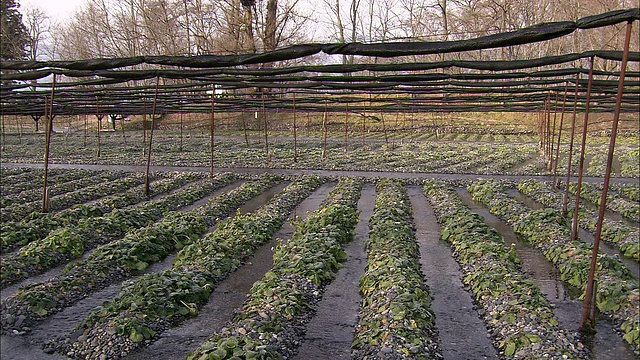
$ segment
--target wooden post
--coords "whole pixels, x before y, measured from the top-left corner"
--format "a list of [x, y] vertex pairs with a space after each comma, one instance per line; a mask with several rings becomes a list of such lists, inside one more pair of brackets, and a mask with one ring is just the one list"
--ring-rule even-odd
[[268, 125], [265, 106], [264, 91], [263, 91], [261, 95], [262, 103], [262, 110], [264, 125], [265, 148], [265, 167], [268, 167], [270, 161], [269, 156], [268, 135]]
[[210, 136], [210, 148], [211, 152], [210, 165], [210, 176], [213, 177], [214, 173], [214, 148], [215, 142], [214, 138], [215, 136], [215, 101], [214, 103], [215, 95], [215, 84], [214, 84], [211, 97], [211, 113]]
[[147, 156], [147, 160], [145, 176], [145, 195], [148, 196], [150, 195], [150, 181], [149, 177], [151, 160], [152, 144], [153, 137], [155, 125], [155, 117], [157, 98], [159, 83], [159, 78], [157, 75], [156, 80], [155, 91], [152, 108], [151, 119], [151, 125], [148, 149]]
[[296, 101], [295, 92], [293, 92], [293, 103], [292, 101], [293, 109], [293, 126], [294, 146], [294, 163], [297, 163], [297, 126], [296, 115], [297, 117], [296, 108]]
[[146, 105], [145, 107], [145, 111], [143, 114], [143, 144], [146, 144], [146, 130], [147, 124], [146, 109]]
[[96, 97], [96, 108], [97, 128], [97, 143], [98, 147], [97, 152], [97, 158], [100, 158], [101, 152], [101, 136], [100, 132], [101, 128], [101, 121], [104, 115], [100, 114], [99, 104], [97, 95]]
[[632, 24], [632, 20], [627, 23], [623, 54], [619, 80], [617, 92], [617, 96], [612, 127], [604, 180], [599, 207], [599, 214], [596, 226], [594, 245], [591, 257], [590, 267], [583, 306], [581, 329], [592, 327], [595, 323], [595, 307], [596, 303], [595, 299], [597, 291], [595, 289], [595, 274], [603, 221], [606, 207], [608, 189], [612, 167], [617, 130], [619, 121], [624, 83], [629, 51]]
[[576, 77], [576, 81], [574, 93], [573, 114], [572, 113], [571, 129], [569, 150], [568, 165], [566, 180], [562, 211], [563, 216], [566, 216], [568, 211], [568, 199], [570, 178], [572, 173], [572, 164], [573, 150], [575, 131], [575, 126], [577, 111], [577, 105], [579, 86], [580, 73], [578, 73]]
[[346, 103], [345, 114], [345, 136], [344, 151], [345, 153], [348, 152], [348, 114], [349, 110], [348, 103]]
[[53, 126], [53, 120], [55, 116], [53, 113], [53, 101], [56, 82], [56, 75], [54, 72], [53, 77], [51, 92], [51, 98], [49, 110], [47, 120], [48, 125], [46, 131], [44, 162], [43, 194], [42, 200], [42, 212], [45, 213], [49, 211], [49, 203], [48, 180], [48, 176], [49, 158], [50, 152], [51, 134]]
[[588, 125], [588, 121], [593, 77], [594, 58], [593, 55], [590, 59], [590, 66], [585, 109], [582, 138], [581, 151], [578, 172], [578, 182], [575, 197], [576, 198], [574, 212], [572, 228], [571, 240], [574, 241], [577, 239], [578, 213], [580, 201], [580, 197], [583, 174], [585, 155], [586, 142]]
[[[565, 82], [565, 86], [562, 105], [560, 120], [558, 138], [556, 149], [554, 166], [553, 185], [554, 188], [557, 188], [556, 180], [557, 178], [557, 170], [559, 158], [559, 150], [562, 133], [564, 115], [565, 111], [567, 95], [568, 91], [568, 82]], [[555, 123], [554, 126], [555, 129]]]

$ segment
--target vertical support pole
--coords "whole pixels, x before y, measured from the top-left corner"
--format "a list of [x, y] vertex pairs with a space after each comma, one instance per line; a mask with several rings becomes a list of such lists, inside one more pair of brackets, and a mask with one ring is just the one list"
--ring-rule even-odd
[[181, 152], [183, 148], [183, 119], [184, 115], [183, 111], [181, 111], [179, 116], [180, 122], [180, 146], [179, 148]]
[[396, 132], [398, 131], [399, 121], [399, 113], [400, 107], [398, 103], [397, 105], [398, 107], [396, 111], [396, 116], [394, 129], [392, 133], [393, 134], [392, 141], [392, 149], [395, 149], [395, 144]]
[[42, 212], [45, 213], [49, 211], [49, 203], [48, 180], [48, 176], [49, 158], [50, 152], [51, 134], [53, 126], [53, 121], [54, 117], [53, 110], [53, 101], [56, 82], [56, 75], [54, 72], [52, 83], [50, 105], [48, 115], [46, 119], [48, 124], [47, 129], [45, 143], [44, 166], [43, 190], [42, 205]]
[[323, 131], [323, 137], [322, 158], [323, 161], [326, 157], [326, 153], [327, 133], [327, 119], [328, 115], [327, 110], [327, 104], [326, 99], [324, 105], [323, 123], [322, 121]]
[[87, 119], [87, 113], [83, 114], [84, 120], [84, 131], [83, 146], [86, 147], [87, 143], [87, 126], [88, 128]]
[[[556, 180], [557, 178], [557, 171], [559, 156], [559, 150], [562, 133], [563, 123], [566, 104], [567, 95], [568, 91], [568, 82], [565, 82], [565, 86], [562, 105], [561, 112], [557, 144], [556, 149], [554, 165], [553, 180], [553, 188], [557, 188]], [[555, 129], [555, 123], [554, 126]]]
[[19, 116], [15, 116], [16, 123], [18, 127], [19, 144], [22, 144], [22, 123]]
[[147, 122], [146, 105], [145, 107], [145, 111], [143, 114], [143, 144], [146, 144], [146, 132]]
[[[120, 120], [122, 132], [123, 136], [124, 144], [127, 145], [126, 134], [124, 124], [124, 118]], [[115, 120], [116, 119], [112, 120], [115, 121]]]
[[264, 91], [262, 91], [261, 99], [262, 101], [262, 110], [264, 125], [265, 148], [265, 167], [268, 167], [270, 161], [269, 156], [268, 135], [268, 125], [265, 106]]
[[557, 116], [558, 104], [558, 94], [556, 91], [555, 98], [554, 110], [553, 123], [552, 128], [549, 137], [549, 143], [550, 149], [548, 167], [546, 168], [550, 171], [551, 171], [553, 166], [553, 158], [554, 146], [555, 132]]
[[613, 160], [615, 144], [621, 108], [622, 97], [630, 43], [632, 21], [628, 21], [625, 34], [624, 47], [619, 80], [611, 135], [606, 165], [605, 175], [599, 208], [599, 213], [596, 228], [594, 244], [591, 259], [583, 308], [581, 325], [581, 329], [595, 325], [595, 299], [596, 293], [595, 286], [595, 272], [605, 210], [608, 190]]
[[215, 85], [214, 83], [211, 98], [211, 112], [210, 135], [210, 149], [211, 153], [210, 164], [210, 176], [213, 177], [214, 173], [214, 157], [215, 135], [215, 100], [214, 102], [215, 96]]
[[566, 216], [568, 211], [568, 199], [570, 178], [572, 173], [572, 164], [573, 150], [575, 131], [575, 126], [577, 111], [577, 106], [579, 86], [580, 74], [579, 72], [576, 76], [576, 80], [574, 94], [573, 111], [572, 115], [571, 128], [570, 140], [566, 180], [562, 211], [563, 216]]
[[585, 109], [582, 138], [581, 151], [579, 162], [578, 175], [578, 182], [576, 192], [576, 196], [573, 220], [572, 229], [571, 240], [574, 241], [577, 239], [578, 215], [580, 200], [580, 196], [584, 165], [586, 142], [588, 123], [588, 118], [590, 107], [590, 102], [593, 77], [594, 58], [593, 55], [590, 59], [590, 66]]
[[550, 147], [551, 125], [551, 117], [550, 92], [547, 96], [546, 106], [545, 113], [545, 127], [546, 131], [545, 136], [545, 150], [547, 165], [547, 169], [549, 169], [549, 165], [548, 163], [550, 159]]
[[348, 117], [349, 107], [348, 103], [346, 103], [345, 114], [345, 136], [344, 151], [345, 153], [348, 152]]
[[149, 178], [151, 158], [152, 147], [152, 143], [155, 125], [155, 116], [157, 100], [158, 91], [159, 83], [159, 78], [157, 75], [156, 80], [155, 91], [152, 108], [151, 119], [151, 126], [149, 140], [147, 156], [147, 160], [145, 176], [145, 195], [148, 196], [150, 195], [150, 183]]
[[101, 136], [100, 132], [101, 128], [101, 120], [103, 116], [103, 115], [100, 114], [100, 110], [99, 105], [98, 98], [96, 95], [96, 108], [97, 128], [97, 143], [98, 147], [97, 152], [97, 158], [100, 158], [101, 152]]
[[298, 154], [297, 147], [297, 120], [296, 103], [296, 99], [295, 92], [293, 92], [293, 100], [292, 104], [293, 108], [293, 126], [294, 146], [294, 163], [297, 163], [297, 158]]
[[3, 112], [0, 116], [1, 125], [2, 131], [1, 129], [2, 135], [2, 143], [0, 147], [0, 151], [2, 151], [6, 146], [5, 124], [5, 115]]
[[389, 145], [388, 144], [388, 137], [385, 123], [384, 118], [384, 113], [382, 112], [380, 112], [380, 116], [382, 124], [384, 137], [385, 139], [385, 144]]
[[242, 116], [243, 128], [244, 134], [245, 144], [247, 147], [249, 146], [247, 130], [246, 117], [246, 112], [244, 111], [242, 111]]

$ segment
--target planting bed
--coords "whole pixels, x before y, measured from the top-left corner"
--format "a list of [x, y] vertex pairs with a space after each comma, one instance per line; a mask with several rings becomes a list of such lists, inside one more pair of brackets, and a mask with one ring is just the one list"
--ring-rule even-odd
[[[153, 165], [166, 167], [151, 173], [150, 196], [144, 196], [144, 174], [138, 171], [145, 160], [140, 134], [129, 134], [125, 146], [116, 133], [104, 134], [101, 158], [91, 150], [70, 151], [81, 139], [53, 142], [56, 164], [49, 174], [51, 213], [40, 213], [42, 168], [11, 166], [2, 169], [1, 303], [2, 358], [21, 359], [167, 359], [306, 358], [399, 359], [632, 359], [640, 354], [637, 268], [637, 238], [638, 186], [624, 179], [614, 181], [607, 219], [602, 239], [629, 258], [599, 255], [597, 304], [600, 314], [596, 334], [587, 336], [576, 331], [591, 247], [588, 243], [568, 241], [568, 221], [557, 212], [563, 194], [552, 189], [549, 176], [525, 180], [517, 175], [549, 174], [530, 136], [499, 136], [503, 144], [492, 143], [499, 135], [405, 134], [386, 140], [378, 134], [350, 140], [347, 153], [340, 135], [329, 136], [323, 158], [321, 136], [303, 139], [295, 163], [292, 138], [287, 134], [271, 133], [268, 165], [263, 144], [256, 135], [246, 145], [234, 135], [216, 139], [213, 176], [209, 176], [208, 138], [197, 134], [179, 148], [174, 134], [160, 132], [153, 154]], [[7, 147], [2, 157], [11, 162], [39, 162], [40, 150]], [[580, 225], [591, 231], [595, 205], [586, 203], [580, 213]], [[590, 178], [582, 196], [595, 203], [602, 181]], [[625, 157], [633, 155], [634, 144], [626, 144], [618, 153], [620, 169], [632, 169]], [[517, 191], [539, 203], [539, 211], [511, 197]], [[590, 153], [591, 174], [599, 175], [599, 158]], [[39, 135], [23, 136], [24, 144], [35, 143]], [[504, 181], [476, 180], [480, 175]]]

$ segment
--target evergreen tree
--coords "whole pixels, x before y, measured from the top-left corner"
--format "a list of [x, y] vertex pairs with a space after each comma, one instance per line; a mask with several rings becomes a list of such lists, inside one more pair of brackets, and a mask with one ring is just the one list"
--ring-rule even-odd
[[26, 28], [22, 22], [22, 16], [18, 10], [20, 4], [15, 0], [0, 0], [0, 57], [4, 60], [21, 60], [25, 58], [29, 38]]

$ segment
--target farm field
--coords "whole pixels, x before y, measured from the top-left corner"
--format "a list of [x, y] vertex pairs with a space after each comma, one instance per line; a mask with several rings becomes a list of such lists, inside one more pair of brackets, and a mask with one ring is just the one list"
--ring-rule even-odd
[[638, 209], [638, 175], [631, 155], [639, 146], [623, 139], [617, 154], [618, 173], [611, 186], [598, 271], [598, 320], [594, 334], [578, 333], [584, 287], [592, 245], [597, 196], [602, 185], [597, 142], [588, 145], [587, 179], [582, 192], [579, 240], [570, 242], [571, 222], [560, 213], [563, 192], [553, 188], [552, 179], [537, 151], [536, 138], [528, 135], [493, 135], [448, 134], [437, 139], [429, 135], [397, 137], [392, 143], [375, 134], [366, 139], [350, 139], [346, 153], [339, 133], [323, 138], [301, 137], [294, 152], [293, 138], [283, 133], [270, 133], [268, 164], [264, 140], [255, 135], [247, 146], [241, 135], [226, 134], [216, 138], [212, 176], [209, 137], [193, 136], [176, 146], [176, 132], [159, 132], [154, 139], [149, 197], [144, 194], [145, 149], [140, 132], [129, 132], [124, 145], [121, 133], [103, 133], [99, 158], [92, 139], [56, 134], [52, 142], [49, 180], [51, 213], [41, 213], [42, 156], [39, 134], [9, 136], [2, 151], [1, 204], [2, 358], [21, 359], [229, 359], [233, 358], [474, 359], [635, 359], [640, 353]]

